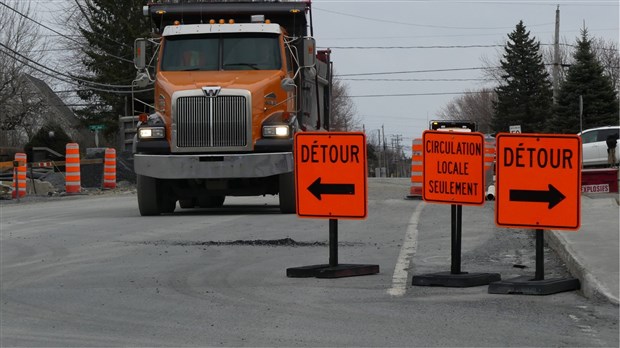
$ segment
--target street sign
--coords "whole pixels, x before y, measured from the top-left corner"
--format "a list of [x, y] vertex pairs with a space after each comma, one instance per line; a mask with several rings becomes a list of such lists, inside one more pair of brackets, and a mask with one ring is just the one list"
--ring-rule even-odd
[[509, 126], [509, 132], [512, 133], [521, 133], [521, 126], [519, 125], [511, 125], [513, 126]]
[[497, 226], [520, 228], [577, 230], [580, 226], [581, 178], [581, 139], [578, 135], [500, 133], [497, 137], [496, 208], [495, 218]]
[[483, 205], [485, 200], [484, 175], [484, 135], [476, 132], [451, 132], [427, 130], [423, 134], [423, 197], [424, 201], [454, 204], [473, 205]]
[[105, 125], [101, 124], [98, 124], [94, 125], [89, 125], [89, 129], [92, 131], [101, 130], [105, 129]]
[[367, 179], [366, 144], [365, 134], [360, 132], [305, 132], [295, 134], [295, 176], [297, 204], [297, 213], [300, 217], [337, 219], [341, 218], [356, 219], [367, 218]]

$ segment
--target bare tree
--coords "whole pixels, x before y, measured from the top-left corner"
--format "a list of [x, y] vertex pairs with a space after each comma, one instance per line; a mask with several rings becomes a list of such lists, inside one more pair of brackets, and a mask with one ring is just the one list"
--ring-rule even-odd
[[474, 121], [478, 126], [479, 131], [486, 133], [491, 132], [491, 122], [494, 110], [493, 104], [496, 100], [496, 95], [492, 89], [483, 89], [478, 91], [468, 91], [463, 95], [454, 99], [445, 106], [439, 113], [439, 118], [446, 120], [451, 120]]
[[592, 48], [594, 53], [598, 60], [604, 68], [604, 73], [609, 76], [616, 91], [620, 94], [620, 86], [619, 82], [620, 76], [620, 55], [618, 45], [618, 43], [611, 40], [606, 40], [600, 37], [592, 39]]
[[[611, 40], [607, 40], [601, 37], [592, 39], [592, 51], [597, 59], [603, 67], [606, 75], [610, 77], [615, 90], [620, 93], [620, 86], [619, 82], [620, 76], [620, 55], [618, 49], [618, 43]], [[559, 81], [564, 81], [568, 68], [574, 61], [573, 55], [575, 47], [574, 43], [568, 42], [566, 38], [562, 38], [559, 49], [559, 60], [561, 68], [559, 72]], [[553, 45], [547, 45], [543, 53], [543, 58], [546, 63], [550, 77], [552, 73], [554, 58], [554, 49]]]
[[[566, 67], [572, 62], [572, 57], [573, 49], [572, 44], [568, 42], [566, 38], [562, 38], [559, 44], [559, 62], [560, 68], [558, 77], [559, 81], [564, 81], [567, 71]], [[554, 45], [549, 44], [544, 46], [541, 45], [543, 60], [545, 63], [549, 76], [552, 77], [553, 75], [554, 59]]]
[[0, 139], [0, 146], [17, 146], [23, 144], [32, 130], [33, 121], [42, 111], [44, 107], [42, 98], [34, 93], [24, 74], [38, 74], [31, 61], [39, 62], [43, 56], [45, 45], [40, 34], [39, 27], [26, 17], [32, 18], [33, 14], [29, 2], [13, 2], [8, 5], [4, 3], [0, 7], [0, 23], [3, 23], [3, 28], [0, 32], [0, 131], [2, 135]]
[[348, 87], [345, 83], [338, 79], [334, 79], [332, 87], [331, 100], [330, 131], [346, 131], [361, 130], [361, 121], [356, 115], [356, 111], [354, 102], [348, 95]]

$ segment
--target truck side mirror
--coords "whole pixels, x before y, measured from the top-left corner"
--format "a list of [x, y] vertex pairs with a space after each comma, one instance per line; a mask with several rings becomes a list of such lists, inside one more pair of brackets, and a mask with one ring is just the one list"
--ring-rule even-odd
[[285, 77], [281, 82], [281, 86], [283, 90], [287, 92], [291, 92], [295, 90], [296, 86], [293, 79], [288, 77]]
[[134, 40], [134, 63], [135, 67], [139, 70], [143, 70], [146, 66], [146, 39], [141, 38]]
[[310, 66], [314, 66], [316, 62], [316, 43], [314, 38], [310, 37], [305, 37], [303, 40], [304, 58], [303, 65], [307, 67]]

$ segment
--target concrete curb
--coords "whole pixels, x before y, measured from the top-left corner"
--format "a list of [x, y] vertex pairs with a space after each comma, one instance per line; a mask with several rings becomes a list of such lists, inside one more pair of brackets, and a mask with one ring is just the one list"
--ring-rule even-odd
[[584, 262], [577, 254], [563, 234], [567, 232], [548, 231], [545, 235], [545, 239], [547, 243], [559, 256], [563, 261], [571, 274], [580, 280], [581, 284], [581, 291], [586, 298], [605, 300], [617, 306], [620, 304], [619, 298], [603, 285], [588, 269]]

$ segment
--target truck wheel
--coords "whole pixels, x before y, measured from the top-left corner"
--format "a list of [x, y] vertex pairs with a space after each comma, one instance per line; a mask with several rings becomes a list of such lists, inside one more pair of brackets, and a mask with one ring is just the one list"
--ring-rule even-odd
[[281, 213], [286, 214], [291, 214], [296, 213], [296, 204], [295, 189], [294, 172], [282, 174], [279, 175], [279, 197], [280, 209]]
[[198, 206], [201, 208], [218, 208], [222, 206], [225, 200], [225, 196], [202, 196], [198, 198]]
[[160, 215], [160, 211], [158, 201], [158, 190], [157, 179], [150, 177], [141, 175], [137, 175], [137, 191], [138, 203], [139, 209], [141, 216], [149, 216]]
[[165, 197], [160, 197], [160, 203], [159, 208], [161, 213], [169, 214], [173, 213], [176, 207], [176, 200], [170, 198], [163, 196]]
[[179, 200], [179, 204], [182, 209], [190, 209], [195, 207], [196, 206], [195, 201], [195, 199], [191, 198], [189, 199], [183, 199]]

